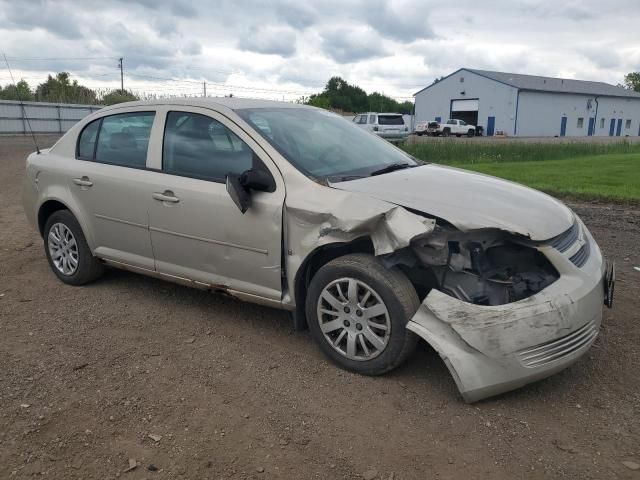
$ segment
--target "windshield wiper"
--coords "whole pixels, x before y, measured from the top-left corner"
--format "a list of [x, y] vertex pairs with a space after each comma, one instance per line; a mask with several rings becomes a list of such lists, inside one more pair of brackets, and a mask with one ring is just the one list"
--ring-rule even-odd
[[371, 172], [370, 176], [374, 176], [378, 175], [392, 172], [398, 170], [414, 167], [418, 165], [414, 165], [407, 163], [395, 163], [387, 166], [378, 170]]
[[344, 181], [355, 180], [360, 179], [365, 177], [362, 175], [348, 175], [340, 176], [342, 175], [338, 175], [336, 176], [330, 176], [326, 177], [328, 181], [332, 183], [336, 183]]

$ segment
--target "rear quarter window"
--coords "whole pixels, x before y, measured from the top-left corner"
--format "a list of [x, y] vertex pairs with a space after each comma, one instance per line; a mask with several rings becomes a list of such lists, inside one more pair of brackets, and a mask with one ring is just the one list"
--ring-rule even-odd
[[76, 156], [80, 159], [92, 160], [94, 158], [95, 146], [101, 119], [98, 119], [85, 126], [78, 139]]

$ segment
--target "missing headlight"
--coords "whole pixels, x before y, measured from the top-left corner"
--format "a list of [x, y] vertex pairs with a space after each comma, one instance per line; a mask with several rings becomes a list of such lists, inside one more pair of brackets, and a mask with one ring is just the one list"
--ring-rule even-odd
[[560, 275], [541, 252], [517, 238], [498, 230], [484, 230], [466, 233], [439, 228], [433, 235], [412, 244], [412, 250], [417, 260], [413, 265], [402, 262], [410, 278], [420, 286], [419, 290], [425, 293], [434, 288], [464, 301], [480, 305], [499, 305], [514, 302], [534, 295], [555, 281]]

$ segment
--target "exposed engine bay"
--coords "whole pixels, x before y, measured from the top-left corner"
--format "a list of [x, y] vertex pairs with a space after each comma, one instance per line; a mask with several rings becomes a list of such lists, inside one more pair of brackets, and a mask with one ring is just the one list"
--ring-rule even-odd
[[427, 236], [415, 238], [409, 247], [386, 256], [384, 260], [386, 264], [399, 266], [418, 288], [421, 299], [433, 288], [460, 300], [479, 305], [501, 305], [514, 302], [531, 296], [545, 288], [559, 278], [559, 274], [543, 254], [536, 249], [534, 244], [526, 239], [495, 229], [485, 229], [465, 233], [448, 226], [438, 226]]

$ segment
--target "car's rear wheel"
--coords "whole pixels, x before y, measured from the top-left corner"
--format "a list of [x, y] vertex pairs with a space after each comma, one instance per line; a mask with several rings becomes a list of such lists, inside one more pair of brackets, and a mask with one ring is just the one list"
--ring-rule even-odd
[[473, 138], [475, 133], [473, 129], [469, 129], [467, 133], [467, 136], [471, 138], [472, 136]]
[[449, 128], [447, 128], [443, 130], [442, 135], [442, 136], [447, 137], [449, 137], [451, 132]]
[[93, 256], [80, 226], [73, 214], [67, 210], [60, 210], [53, 213], [47, 220], [44, 231], [44, 243], [47, 259], [52, 270], [62, 282], [72, 285], [83, 285], [98, 278], [103, 272], [104, 268], [101, 262]]
[[420, 305], [415, 290], [405, 275], [398, 268], [387, 269], [375, 256], [364, 254], [351, 254], [336, 259], [323, 266], [313, 278], [309, 288], [306, 304], [306, 310], [309, 327], [314, 339], [324, 353], [340, 366], [348, 370], [367, 375], [379, 375], [391, 370], [401, 364], [415, 348], [417, 337], [406, 329], [406, 325]]

